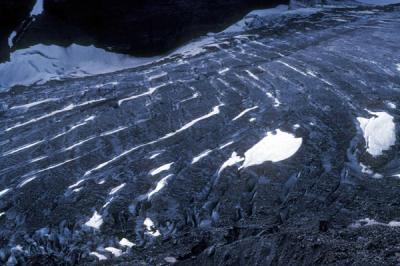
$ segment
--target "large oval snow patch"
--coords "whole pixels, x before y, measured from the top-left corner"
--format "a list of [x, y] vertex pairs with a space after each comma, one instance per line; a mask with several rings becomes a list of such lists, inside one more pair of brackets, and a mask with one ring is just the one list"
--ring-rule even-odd
[[297, 138], [293, 135], [289, 133], [282, 131], [278, 129], [275, 134], [269, 131], [266, 137], [265, 137], [246, 152], [245, 153], [245, 160], [242, 166], [242, 168], [261, 164], [267, 161], [276, 162], [281, 161], [287, 159], [296, 153], [302, 144], [302, 138]]
[[363, 133], [366, 144], [367, 152], [373, 156], [376, 157], [382, 154], [383, 151], [388, 149], [395, 144], [396, 139], [395, 128], [395, 124], [393, 121], [393, 117], [385, 112], [369, 112], [376, 117], [369, 118], [357, 117], [358, 120]]

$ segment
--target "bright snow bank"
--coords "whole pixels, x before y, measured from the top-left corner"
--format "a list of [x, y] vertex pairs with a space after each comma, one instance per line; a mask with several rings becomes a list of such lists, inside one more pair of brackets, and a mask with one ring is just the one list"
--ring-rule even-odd
[[384, 5], [395, 4], [400, 3], [400, 0], [357, 0], [357, 2], [368, 4], [375, 5]]
[[44, 10], [43, 5], [43, 0], [36, 0], [36, 2], [30, 14], [30, 16], [36, 16], [42, 14]]
[[391, 146], [395, 144], [396, 139], [395, 128], [395, 124], [393, 121], [393, 117], [385, 112], [369, 112], [374, 116], [370, 118], [365, 118], [359, 117], [357, 119], [363, 132], [364, 137], [366, 144], [367, 152], [375, 157], [381, 155], [383, 151], [388, 150]]
[[72, 77], [79, 77], [112, 72], [145, 64], [156, 60], [156, 58], [137, 58], [125, 55], [110, 52], [91, 46], [83, 46], [74, 44], [66, 48], [54, 45], [49, 46], [40, 44], [26, 49], [18, 50], [12, 53], [10, 61], [0, 64], [0, 71], [1, 75], [0, 82], [0, 91], [7, 89], [15, 85], [29, 85], [37, 83], [42, 84], [50, 80], [54, 80]]
[[302, 138], [297, 138], [293, 135], [289, 133], [284, 132], [278, 129], [275, 133], [270, 132], [261, 140], [251, 148], [245, 152], [245, 159], [242, 168], [261, 164], [267, 161], [276, 162], [284, 160], [289, 158], [295, 154], [298, 151], [302, 144]]
[[286, 17], [302, 15], [309, 15], [317, 12], [322, 9], [316, 8], [300, 8], [292, 10], [289, 10], [289, 7], [286, 5], [280, 5], [274, 8], [258, 10], [253, 11], [246, 15], [243, 19], [224, 30], [223, 32], [227, 33], [234, 32], [244, 31], [248, 30], [255, 29], [265, 26], [265, 24], [279, 17]]
[[383, 226], [396, 227], [400, 227], [400, 222], [398, 221], [392, 221], [386, 224], [386, 223], [379, 222], [373, 219], [367, 218], [362, 219], [358, 220], [350, 225], [351, 228], [358, 228], [364, 226], [371, 226], [376, 225]]

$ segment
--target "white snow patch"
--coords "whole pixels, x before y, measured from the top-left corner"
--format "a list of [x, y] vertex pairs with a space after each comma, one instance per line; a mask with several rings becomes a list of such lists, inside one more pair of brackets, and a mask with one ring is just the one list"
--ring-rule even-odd
[[8, 44], [10, 48], [12, 48], [14, 44], [13, 41], [14, 38], [16, 37], [17, 33], [16, 31], [13, 31], [10, 35], [8, 39]]
[[239, 156], [238, 156], [236, 152], [233, 152], [231, 156], [228, 160], [223, 163], [218, 172], [218, 175], [226, 168], [237, 164], [238, 163], [243, 161], [245, 159]]
[[169, 175], [168, 175], [160, 180], [157, 184], [155, 189], [154, 189], [148, 193], [148, 199], [151, 199], [153, 195], [157, 193], [165, 187], [168, 183], [168, 179], [174, 175], [171, 174]]
[[91, 227], [95, 229], [100, 229], [101, 225], [103, 224], [103, 220], [102, 216], [95, 211], [93, 215], [85, 224], [86, 226]]
[[103, 260], [107, 260], [107, 257], [97, 252], [90, 252], [90, 255], [96, 256], [100, 261]]
[[388, 107], [392, 109], [396, 109], [397, 107], [397, 105], [395, 103], [391, 102], [387, 102]]
[[173, 163], [169, 163], [161, 166], [157, 168], [150, 171], [149, 174], [153, 176], [154, 176], [162, 172], [170, 170], [171, 166], [175, 163], [171, 162]]
[[44, 9], [43, 6], [43, 0], [36, 0], [36, 2], [30, 14], [31, 18], [32, 16], [36, 16], [42, 14]]
[[193, 158], [191, 164], [194, 164], [201, 160], [203, 158], [209, 155], [212, 151], [213, 150], [208, 150], [210, 149], [206, 150], [201, 153]]
[[116, 257], [118, 257], [122, 255], [122, 250], [119, 249], [114, 247], [106, 247], [105, 250], [111, 253]]
[[150, 218], [146, 218], [143, 223], [146, 228], [146, 234], [148, 234], [154, 237], [157, 237], [161, 235], [159, 231], [155, 229], [154, 223]]
[[0, 80], [0, 91], [8, 89], [15, 85], [29, 85], [37, 83], [42, 84], [50, 80], [57, 80], [61, 79], [87, 76], [112, 72], [143, 65], [156, 60], [156, 57], [148, 58], [137, 58], [125, 55], [110, 52], [91, 46], [83, 46], [75, 44], [65, 48], [60, 46], [39, 44], [28, 48], [15, 51], [11, 54], [11, 61], [0, 64], [0, 73], [2, 73]]
[[358, 228], [364, 226], [371, 226], [376, 225], [394, 227], [400, 227], [400, 222], [398, 221], [392, 221], [386, 224], [386, 223], [379, 222], [373, 219], [367, 218], [362, 219], [358, 220], [350, 225], [350, 228]]
[[169, 263], [173, 264], [177, 262], [177, 259], [175, 257], [167, 256], [169, 257], [165, 257], [164, 260]]
[[266, 136], [260, 141], [247, 151], [245, 153], [245, 160], [241, 168], [245, 168], [250, 166], [257, 165], [261, 164], [267, 161], [278, 162], [289, 158], [293, 155], [298, 151], [302, 144], [302, 138], [297, 138], [293, 135], [289, 133], [284, 132], [279, 129], [277, 129], [275, 134], [269, 131]]
[[131, 247], [135, 246], [137, 245], [125, 238], [122, 238], [119, 242], [120, 245], [126, 247], [133, 248]]
[[374, 157], [381, 156], [383, 151], [390, 149], [390, 147], [394, 145], [396, 140], [395, 128], [395, 124], [393, 121], [393, 117], [385, 112], [369, 112], [375, 116], [371, 118], [366, 118], [358, 117], [357, 119], [363, 132], [364, 137], [366, 144], [367, 152]]
[[153, 154], [149, 157], [149, 159], [153, 159], [157, 157], [163, 153], [161, 152], [157, 152]]
[[124, 183], [112, 189], [110, 193], [109, 194], [109, 195], [113, 195], [117, 193], [119, 191], [124, 187], [126, 186], [126, 183]]

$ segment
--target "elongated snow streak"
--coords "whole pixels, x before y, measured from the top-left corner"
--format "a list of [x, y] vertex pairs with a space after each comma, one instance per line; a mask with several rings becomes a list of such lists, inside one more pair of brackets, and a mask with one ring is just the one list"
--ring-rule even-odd
[[157, 74], [153, 76], [148, 77], [148, 79], [149, 81], [163, 77], [167, 75], [167, 73], [165, 72], [161, 72], [163, 73]]
[[234, 118], [233, 117], [232, 121], [235, 121], [243, 116], [247, 113], [258, 108], [258, 106], [256, 106], [246, 109], [239, 114]]
[[150, 171], [149, 174], [153, 176], [154, 176], [162, 172], [170, 170], [170, 169], [173, 164], [174, 163], [168, 163]]
[[198, 162], [202, 159], [208, 156], [212, 151], [213, 150], [209, 150], [209, 149], [201, 153], [193, 158], [191, 164], [194, 164]]
[[26, 179], [17, 186], [20, 188], [24, 186], [30, 182], [36, 179], [37, 177], [38, 176], [33, 176], [29, 178], [27, 179]]
[[22, 123], [19, 123], [13, 126], [6, 129], [4, 130], [6, 131], [10, 131], [14, 129], [28, 125], [42, 120], [56, 115], [64, 112], [70, 111], [77, 107], [81, 107], [90, 104], [106, 100], [105, 98], [101, 98], [101, 99], [92, 100], [75, 105], [76, 104], [71, 104], [67, 106], [62, 109], [54, 111], [45, 115], [38, 117]]
[[161, 155], [163, 151], [162, 152], [158, 152], [153, 154], [148, 158], [150, 159], [154, 159], [160, 155]]
[[0, 192], [0, 197], [4, 196], [6, 194], [10, 191], [12, 190], [10, 188], [6, 188], [8, 189], [5, 189], [1, 191]]
[[151, 95], [160, 88], [165, 86], [169, 84], [170, 83], [163, 83], [163, 84], [153, 87], [149, 88], [148, 91], [145, 92], [140, 94], [133, 95], [129, 97], [122, 99], [118, 101], [118, 105], [120, 106], [125, 102], [129, 101], [145, 96]]
[[96, 138], [97, 137], [90, 137], [86, 139], [72, 145], [63, 149], [62, 151], [68, 151], [73, 149], [84, 144], [85, 143], [90, 141]]
[[218, 70], [218, 74], [222, 75], [223, 74], [229, 71], [231, 69], [229, 68], [225, 68], [223, 69], [219, 71]]
[[284, 65], [289, 68], [299, 73], [304, 76], [308, 76], [307, 73], [306, 73], [302, 71], [297, 68], [290, 65], [289, 64], [279, 60], [275, 61], [277, 62]]
[[42, 140], [40, 141], [38, 141], [33, 143], [27, 144], [11, 150], [6, 152], [2, 154], [2, 156], [6, 156], [14, 154], [26, 149], [33, 147], [39, 144], [45, 142]]
[[126, 183], [124, 183], [112, 189], [110, 193], [109, 194], [109, 195], [113, 195], [117, 193], [119, 191], [124, 187], [125, 187]]
[[259, 81], [260, 79], [254, 74], [250, 71], [249, 70], [245, 70], [245, 71], [248, 75], [254, 79]]
[[235, 141], [230, 141], [226, 143], [221, 145], [218, 149], [221, 150], [235, 143], [233, 142]]
[[28, 109], [35, 106], [45, 103], [52, 102], [59, 100], [58, 98], [49, 98], [47, 99], [41, 100], [26, 104], [14, 106], [10, 108], [11, 110], [18, 109]]
[[31, 173], [24, 175], [24, 177], [28, 176], [32, 176], [46, 171], [51, 170], [55, 168], [59, 167], [70, 162], [77, 160], [78, 159], [82, 157], [80, 156], [70, 159], [67, 160], [60, 163], [54, 164], [49, 166], [49, 167], [39, 170], [37, 170], [32, 173]]
[[114, 134], [124, 130], [128, 128], [129, 127], [119, 127], [119, 128], [105, 132], [100, 135], [101, 136], [103, 137], [106, 136]]
[[49, 156], [40, 156], [35, 158], [34, 158], [29, 161], [29, 163], [33, 163], [39, 161], [40, 161], [47, 158]]
[[62, 109], [54, 111], [48, 114], [35, 118], [23, 123], [19, 123], [13, 126], [6, 129], [5, 130], [5, 131], [9, 131], [17, 128], [25, 126], [38, 121], [45, 119], [63, 112], [69, 111], [73, 109], [74, 109], [75, 105], [74, 104], [70, 104]]
[[163, 189], [167, 184], [169, 179], [174, 175], [170, 174], [161, 179], [157, 184], [155, 188], [148, 193], [148, 199], [151, 199], [153, 195], [157, 193]]
[[184, 125], [180, 128], [177, 130], [173, 132], [171, 132], [156, 140], [151, 141], [143, 144], [138, 145], [128, 150], [127, 150], [116, 156], [110, 160], [104, 162], [89, 170], [85, 172], [84, 177], [90, 175], [96, 171], [101, 169], [106, 166], [122, 158], [139, 149], [159, 142], [170, 138], [177, 134], [178, 134], [188, 129], [196, 124], [201, 121], [209, 118], [215, 115], [219, 114], [221, 105], [220, 105], [213, 107], [212, 111], [205, 115], [193, 120], [190, 122]]

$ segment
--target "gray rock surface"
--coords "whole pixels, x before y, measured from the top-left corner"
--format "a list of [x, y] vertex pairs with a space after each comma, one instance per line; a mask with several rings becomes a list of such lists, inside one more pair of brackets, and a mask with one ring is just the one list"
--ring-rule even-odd
[[[16, 87], [0, 94], [0, 250], [0, 263], [11, 265], [170, 265], [338, 265], [395, 265], [400, 263], [400, 197], [399, 126], [400, 78], [400, 6], [344, 8], [324, 9], [307, 16], [292, 16], [268, 22], [265, 27], [243, 33], [222, 33], [215, 36], [216, 41], [198, 50], [198, 54], [178, 54], [147, 66], [105, 75], [62, 81], [53, 81], [40, 86]], [[268, 133], [279, 129], [303, 140], [300, 149], [288, 159], [242, 168], [239, 161], [228, 163], [234, 152], [241, 157]], [[375, 116], [369, 112], [384, 112], [394, 118], [396, 142], [376, 158], [368, 154], [358, 117], [370, 118]]]

